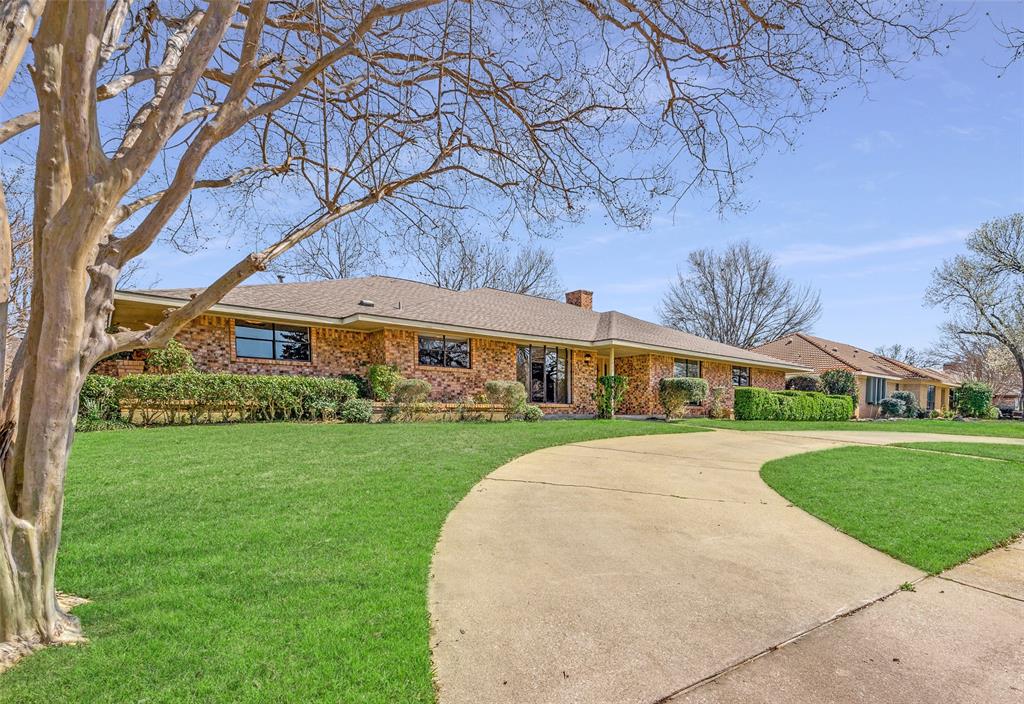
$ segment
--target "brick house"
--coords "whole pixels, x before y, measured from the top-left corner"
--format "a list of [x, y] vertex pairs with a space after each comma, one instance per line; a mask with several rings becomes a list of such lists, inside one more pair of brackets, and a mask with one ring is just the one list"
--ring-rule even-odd
[[913, 392], [921, 409], [946, 411], [950, 408], [952, 387], [957, 383], [950, 375], [936, 370], [921, 368], [846, 344], [802, 333], [796, 333], [752, 349], [757, 352], [769, 355], [814, 369], [819, 374], [830, 369], [842, 369], [852, 372], [857, 384], [859, 400], [857, 417], [872, 418], [879, 416], [878, 402], [895, 391]]
[[[456, 291], [392, 277], [375, 276], [340, 280], [240, 286], [177, 335], [177, 339], [192, 352], [199, 370], [213, 372], [322, 375], [365, 374], [371, 364], [394, 364], [404, 377], [428, 380], [434, 401], [460, 401], [479, 393], [487, 380], [521, 380], [531, 400], [550, 413], [594, 414], [593, 394], [599, 374], [619, 373], [631, 379], [620, 413], [642, 415], [660, 413], [656, 389], [660, 378], [675, 375], [703, 376], [712, 388], [722, 387], [730, 404], [734, 385], [753, 385], [782, 389], [786, 374], [807, 370], [801, 365], [718, 343], [619, 313], [593, 311], [591, 291], [571, 291], [562, 302], [486, 288]], [[183, 305], [197, 291], [189, 289], [117, 291], [112, 323], [134, 329], [160, 320], [165, 310]], [[114, 364], [106, 360], [96, 371], [111, 373]]]

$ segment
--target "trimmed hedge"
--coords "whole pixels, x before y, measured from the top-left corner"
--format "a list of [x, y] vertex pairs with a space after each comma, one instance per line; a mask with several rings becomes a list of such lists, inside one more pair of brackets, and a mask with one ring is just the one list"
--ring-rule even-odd
[[128, 421], [144, 425], [156, 423], [193, 423], [223, 421], [319, 420], [334, 417], [342, 404], [358, 396], [358, 387], [352, 380], [321, 377], [281, 376], [186, 372], [178, 374], [152, 374], [130, 375], [117, 379], [95, 375], [87, 377], [80, 396], [80, 417], [86, 417], [99, 407], [103, 408], [108, 420], [119, 418], [123, 407]]
[[484, 385], [486, 400], [494, 407], [501, 407], [506, 420], [510, 420], [517, 416], [522, 415], [527, 404], [527, 395], [524, 385], [518, 381], [489, 380]]
[[735, 389], [735, 416], [737, 420], [789, 420], [798, 421], [821, 420], [847, 420], [851, 418], [854, 411], [852, 399], [847, 395], [827, 395], [819, 392], [785, 391], [774, 391], [757, 387], [740, 387]]

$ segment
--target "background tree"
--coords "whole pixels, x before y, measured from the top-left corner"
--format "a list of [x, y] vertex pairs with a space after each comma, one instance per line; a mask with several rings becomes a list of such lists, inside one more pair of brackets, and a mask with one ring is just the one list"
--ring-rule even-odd
[[[933, 274], [931, 284], [926, 294], [928, 304], [942, 307], [951, 317], [945, 327], [950, 336], [980, 339], [1002, 346], [1013, 359], [1024, 386], [1024, 214], [1017, 213], [1007, 217], [993, 220], [982, 225], [969, 236], [966, 243], [968, 252], [945, 261]], [[1021, 392], [1024, 399], [1024, 387]]]
[[957, 334], [955, 327], [948, 324], [943, 325], [941, 339], [929, 349], [927, 356], [929, 364], [955, 374], [960, 380], [981, 382], [991, 387], [996, 398], [1018, 397], [1018, 407], [1023, 400], [1020, 396], [1024, 380], [1014, 358], [1005, 346], [989, 338]]
[[346, 278], [377, 273], [385, 270], [385, 256], [379, 240], [370, 230], [345, 222], [331, 224], [316, 236], [299, 242], [294, 248], [272, 264], [271, 269], [273, 273], [302, 281]]
[[[783, 1], [661, 2], [494, 0], [393, 0], [371, 5], [351, 1], [211, 0], [205, 4], [158, 0], [134, 7], [131, 0], [17, 0], [2, 6], [24, 8], [17, 21], [0, 23], [0, 96], [8, 119], [0, 124], [5, 166], [27, 153], [32, 183], [32, 287], [27, 328], [5, 386], [0, 422], [3, 494], [0, 498], [0, 639], [28, 644], [76, 641], [80, 625], [56, 603], [54, 578], [62, 521], [65, 475], [81, 385], [95, 362], [114, 353], [161, 346], [239, 283], [327, 226], [359, 212], [400, 222], [446, 212], [475, 212], [531, 229], [600, 208], [619, 226], [644, 226], [653, 198], [708, 187], [725, 206], [734, 200], [742, 173], [772, 140], [792, 138], [801, 121], [846, 85], [865, 82], [873, 71], [895, 72], [903, 58], [933, 51], [959, 22], [928, 0], [912, 0], [893, 7], [865, 0], [816, 4]], [[265, 241], [152, 328], [109, 330], [115, 285], [122, 271], [162, 237], [175, 237], [195, 207], [216, 191], [243, 196], [256, 220], [266, 220]], [[9, 299], [10, 231], [5, 199], [0, 198], [0, 302]], [[31, 70], [21, 61], [31, 33]], [[28, 98], [7, 93], [11, 79]], [[275, 195], [293, 195], [286, 210]]]
[[518, 293], [556, 298], [562, 293], [552, 253], [538, 245], [519, 246], [513, 241], [489, 240], [471, 231], [446, 227], [421, 234], [409, 243], [407, 249], [422, 279], [436, 286], [454, 290], [487, 287]]
[[929, 363], [924, 353], [910, 346], [904, 346], [899, 343], [880, 346], [875, 349], [875, 353], [913, 366], [923, 366]]
[[707, 248], [690, 252], [686, 270], [680, 270], [662, 300], [659, 313], [666, 325], [697, 335], [747, 349], [801, 330], [809, 330], [821, 315], [819, 293], [809, 287], [797, 285], [780, 275], [771, 255], [748, 242], [729, 245], [721, 254]]

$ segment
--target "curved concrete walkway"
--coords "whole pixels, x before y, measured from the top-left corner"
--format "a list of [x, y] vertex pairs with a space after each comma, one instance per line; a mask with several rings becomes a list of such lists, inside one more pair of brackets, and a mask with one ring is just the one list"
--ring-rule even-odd
[[[433, 629], [432, 644], [440, 704], [487, 703], [768, 701], [892, 701], [898, 691], [903, 701], [954, 700], [948, 678], [974, 683], [963, 701], [1020, 701], [1024, 690], [1024, 599], [969, 587], [966, 582], [926, 580], [916, 593], [898, 592], [899, 584], [921, 580], [923, 573], [866, 546], [793, 507], [761, 481], [758, 471], [764, 462], [788, 455], [854, 443], [885, 444], [910, 441], [1007, 442], [1001, 439], [890, 432], [798, 432], [766, 433], [720, 431], [593, 441], [537, 451], [501, 467], [474, 488], [449, 516], [435, 552], [429, 596]], [[882, 618], [882, 624], [899, 623], [905, 604], [953, 603], [956, 590], [972, 593], [954, 601], [961, 613], [924, 609], [945, 627], [886, 629], [868, 622], [843, 635], [863, 615], [901, 609]], [[904, 645], [919, 654], [930, 636], [946, 645], [915, 678], [892, 670], [903, 660], [892, 654], [904, 636], [918, 639]], [[984, 648], [957, 648], [956, 617], [967, 634], [985, 627]], [[963, 603], [996, 604], [981, 623]], [[773, 670], [772, 654], [796, 654]], [[1002, 679], [987, 676], [988, 667], [1002, 672]]]

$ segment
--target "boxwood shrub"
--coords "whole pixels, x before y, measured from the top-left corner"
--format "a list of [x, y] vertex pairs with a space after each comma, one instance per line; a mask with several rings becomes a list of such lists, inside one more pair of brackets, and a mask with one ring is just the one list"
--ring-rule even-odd
[[219, 421], [317, 420], [332, 417], [343, 403], [358, 396], [358, 387], [352, 380], [322, 377], [279, 376], [187, 372], [178, 374], [153, 374], [131, 375], [116, 379], [94, 375], [87, 378], [80, 395], [80, 417], [100, 407], [108, 414], [121, 415], [121, 408], [125, 413], [125, 420], [142, 425], [157, 423], [193, 423]]
[[824, 420], [847, 420], [853, 416], [853, 401], [849, 395], [828, 395], [817, 392], [806, 392], [793, 390], [775, 391], [757, 387], [740, 387], [735, 389], [734, 411], [737, 420], [784, 420], [801, 421]]
[[965, 416], [983, 418], [988, 417], [989, 408], [991, 407], [993, 394], [991, 385], [981, 382], [965, 382], [957, 389], [956, 398], [956, 411]]

